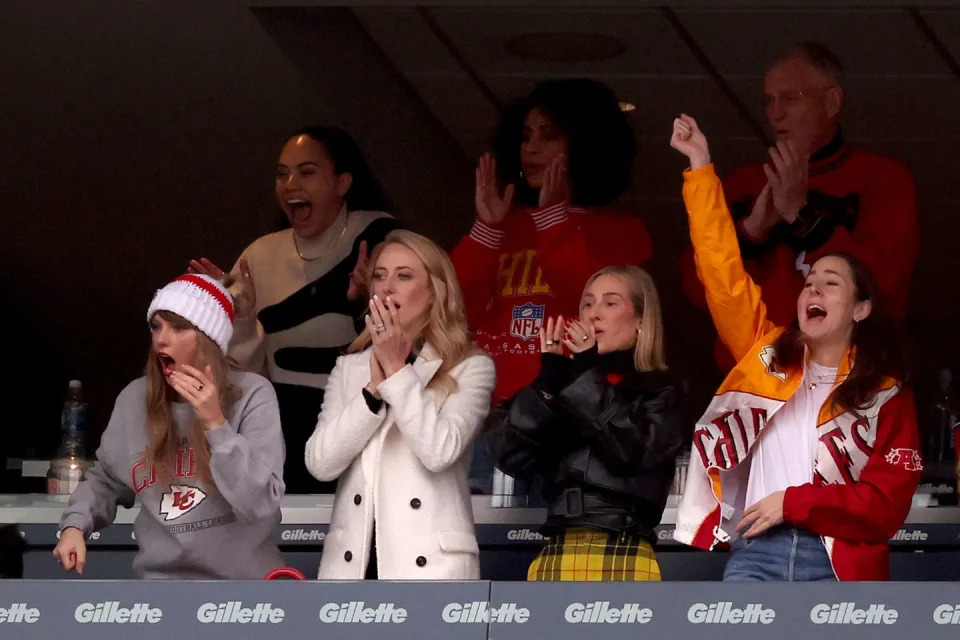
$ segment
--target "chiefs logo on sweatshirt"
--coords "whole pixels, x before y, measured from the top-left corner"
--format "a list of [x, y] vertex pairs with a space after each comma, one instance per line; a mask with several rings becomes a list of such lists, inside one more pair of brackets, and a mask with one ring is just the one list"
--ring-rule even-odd
[[203, 501], [208, 496], [200, 489], [195, 487], [184, 485], [170, 485], [171, 491], [163, 494], [159, 510], [164, 517], [165, 521], [173, 520], [189, 512]]

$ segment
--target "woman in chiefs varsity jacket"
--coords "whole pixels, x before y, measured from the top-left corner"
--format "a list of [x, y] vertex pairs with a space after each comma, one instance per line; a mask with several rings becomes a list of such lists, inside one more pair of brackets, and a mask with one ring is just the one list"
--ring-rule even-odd
[[[664, 371], [663, 330], [659, 299], [652, 279], [643, 269], [632, 267], [605, 267], [588, 280], [581, 302], [581, 321], [550, 320], [540, 335], [542, 365], [536, 381], [519, 393], [504, 421], [495, 432], [501, 469], [539, 484], [548, 503], [547, 542], [527, 573], [530, 581], [635, 581], [660, 580], [660, 571], [652, 548], [674, 474], [675, 458], [684, 441], [681, 433], [677, 388]], [[562, 343], [573, 353], [572, 359], [561, 355]]]
[[[671, 144], [691, 159], [683, 190], [698, 271], [719, 335], [738, 362], [696, 426], [685, 492], [678, 510], [676, 539], [707, 550], [732, 540], [732, 552], [724, 577], [730, 580], [884, 580], [889, 578], [889, 539], [904, 522], [922, 470], [913, 396], [900, 379], [904, 371], [902, 358], [882, 317], [871, 276], [857, 259], [839, 254], [823, 256], [813, 264], [797, 303], [797, 319], [787, 329], [769, 322], [759, 289], [744, 270], [733, 223], [710, 158], [706, 138], [689, 115], [676, 119]], [[781, 174], [792, 164], [792, 149], [779, 144], [775, 157], [777, 172], [769, 176], [768, 188], [776, 204]]]

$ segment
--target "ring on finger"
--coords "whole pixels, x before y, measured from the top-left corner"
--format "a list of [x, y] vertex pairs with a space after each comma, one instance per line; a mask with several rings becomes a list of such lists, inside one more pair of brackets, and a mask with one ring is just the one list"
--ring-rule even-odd
[[201, 384], [197, 386], [197, 390], [198, 392], [203, 390], [204, 386], [205, 385]]
[[384, 332], [386, 328], [384, 324], [379, 324], [375, 325], [374, 329], [376, 333], [380, 333]]
[[587, 335], [583, 335], [581, 339], [582, 339], [583, 342], [586, 342], [589, 338], [589, 336]]
[[547, 339], [544, 343], [548, 346], [552, 346], [558, 343], [556, 342], [558, 341], [551, 339]]

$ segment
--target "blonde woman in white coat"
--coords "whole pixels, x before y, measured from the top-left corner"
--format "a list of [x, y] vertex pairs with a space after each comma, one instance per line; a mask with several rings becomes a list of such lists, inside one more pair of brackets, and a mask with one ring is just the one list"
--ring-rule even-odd
[[462, 297], [453, 266], [445, 253], [427, 238], [408, 231], [392, 231], [371, 257], [371, 295], [365, 330], [350, 347], [349, 354], [339, 358], [327, 384], [319, 422], [306, 447], [306, 465], [312, 475], [323, 482], [339, 478], [330, 531], [325, 540], [319, 579], [479, 579], [478, 550], [467, 478], [472, 443], [488, 413], [495, 376], [493, 362], [473, 345], [467, 330]]

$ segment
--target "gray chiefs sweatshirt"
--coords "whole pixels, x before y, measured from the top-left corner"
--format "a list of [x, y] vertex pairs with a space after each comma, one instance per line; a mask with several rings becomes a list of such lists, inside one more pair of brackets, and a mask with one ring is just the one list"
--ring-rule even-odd
[[283, 473], [284, 447], [276, 395], [270, 383], [259, 375], [232, 370], [228, 376], [239, 397], [225, 412], [227, 423], [205, 434], [211, 449], [210, 471], [217, 487], [204, 486], [195, 470], [194, 452], [185, 439], [195, 412], [189, 403], [174, 403], [173, 414], [182, 442], [178, 455], [175, 477], [169, 482], [159, 482], [155, 471], [142, 458], [147, 446], [145, 378], [136, 379], [121, 392], [97, 452], [98, 466], [89, 470], [85, 478], [74, 491], [60, 522], [60, 529], [76, 527], [88, 535], [113, 523], [118, 504], [127, 507], [140, 502], [140, 511], [133, 525], [139, 549], [132, 567], [143, 578], [199, 579], [261, 579], [271, 570], [284, 564], [274, 538], [280, 521], [280, 502], [284, 492]]

